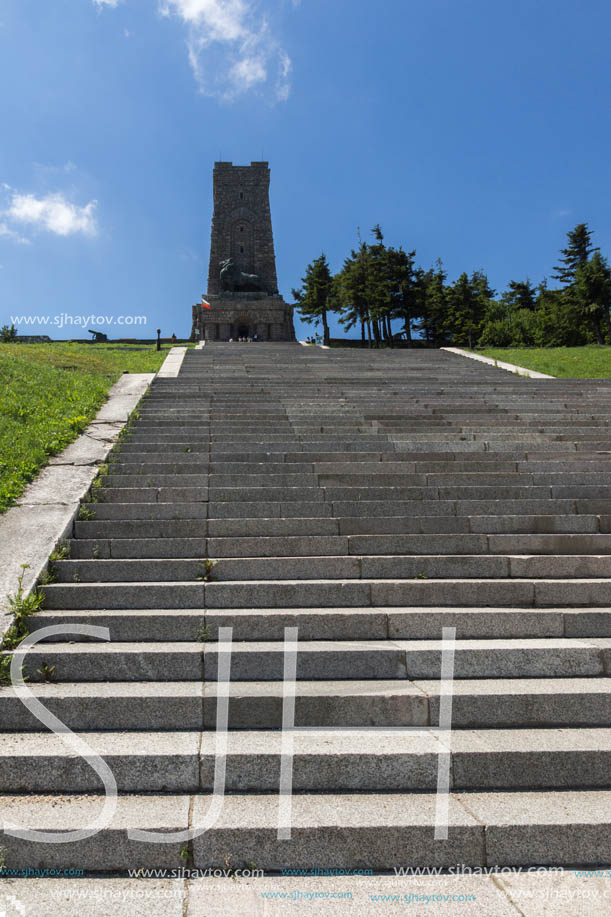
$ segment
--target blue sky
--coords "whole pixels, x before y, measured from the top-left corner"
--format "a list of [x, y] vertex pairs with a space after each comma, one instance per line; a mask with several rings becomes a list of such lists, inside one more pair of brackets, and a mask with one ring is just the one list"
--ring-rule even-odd
[[189, 335], [191, 306], [205, 289], [212, 204], [212, 166], [220, 158], [240, 164], [267, 158], [272, 169], [271, 199], [280, 290], [288, 300], [308, 264], [324, 250], [336, 270], [361, 233], [380, 222], [389, 243], [417, 250], [417, 262], [427, 268], [440, 256], [452, 280], [463, 270], [485, 269], [495, 289], [528, 275], [535, 283], [550, 273], [569, 228], [588, 221], [604, 254], [611, 254], [610, 142], [611, 6], [603, 0], [464, 0], [130, 0], [0, 0], [0, 325], [15, 315], [146, 315], [146, 337], [160, 326], [165, 334]]

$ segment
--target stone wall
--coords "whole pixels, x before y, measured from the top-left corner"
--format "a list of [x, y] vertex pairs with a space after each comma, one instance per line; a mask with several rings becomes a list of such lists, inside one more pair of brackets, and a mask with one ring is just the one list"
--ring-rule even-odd
[[205, 309], [199, 304], [194, 306], [192, 311], [193, 323], [192, 340], [227, 341], [241, 337], [252, 337], [256, 334], [261, 341], [274, 341], [283, 342], [295, 340], [291, 307], [284, 302], [281, 296], [253, 298], [246, 299], [242, 293], [242, 297], [233, 299], [208, 296], [212, 309]]
[[267, 162], [254, 162], [249, 166], [234, 166], [230, 163], [218, 162], [214, 165], [213, 180], [214, 213], [212, 223], [208, 286], [208, 294], [221, 294], [220, 267], [222, 261], [232, 258], [244, 273], [258, 275], [264, 282], [266, 291], [273, 296], [278, 290], [269, 196], [270, 171]]
[[[260, 340], [281, 342], [294, 341], [293, 308], [278, 294], [274, 246], [269, 199], [270, 170], [267, 162], [254, 162], [249, 166], [235, 166], [226, 162], [216, 162], [213, 174], [214, 210], [212, 222], [208, 288], [205, 298], [211, 305], [210, 310], [199, 304], [193, 305], [191, 340], [221, 341], [257, 335]], [[257, 275], [263, 281], [265, 292], [223, 292], [220, 277], [220, 263], [231, 257], [243, 273]]]

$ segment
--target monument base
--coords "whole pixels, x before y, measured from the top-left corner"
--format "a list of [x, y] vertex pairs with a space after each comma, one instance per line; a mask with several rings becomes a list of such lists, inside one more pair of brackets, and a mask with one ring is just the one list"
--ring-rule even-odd
[[285, 302], [280, 295], [269, 295], [265, 293], [224, 293], [207, 295], [206, 300], [210, 305], [210, 310], [197, 303], [192, 308], [192, 322], [191, 341], [226, 341], [257, 337], [259, 341], [290, 342], [295, 340], [295, 333], [293, 323], [293, 307]]

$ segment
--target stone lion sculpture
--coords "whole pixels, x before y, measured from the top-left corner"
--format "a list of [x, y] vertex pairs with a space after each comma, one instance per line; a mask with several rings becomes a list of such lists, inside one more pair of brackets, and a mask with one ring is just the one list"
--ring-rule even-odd
[[265, 285], [259, 275], [243, 273], [235, 262], [231, 258], [221, 262], [220, 276], [222, 289], [229, 292], [265, 292]]

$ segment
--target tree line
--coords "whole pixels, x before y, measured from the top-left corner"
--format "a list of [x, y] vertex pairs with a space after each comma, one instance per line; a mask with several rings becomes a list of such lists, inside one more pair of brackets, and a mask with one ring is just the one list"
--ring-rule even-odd
[[[440, 259], [427, 271], [416, 265], [416, 252], [386, 245], [380, 225], [373, 227], [371, 243], [360, 240], [358, 247], [352, 250], [338, 273], [332, 274], [324, 252], [307, 266], [301, 287], [292, 291], [299, 314], [305, 322], [322, 326], [324, 344], [330, 343], [329, 316], [334, 313], [347, 332], [356, 327], [360, 332], [361, 340], [369, 346], [393, 346], [399, 338], [411, 342], [420, 338], [435, 346], [570, 346], [590, 343], [611, 344], [611, 271], [608, 261], [592, 243], [592, 231], [583, 222], [567, 233], [567, 241], [552, 275], [553, 286], [545, 278], [537, 287], [528, 279], [512, 281], [500, 295], [491, 287], [484, 271], [464, 272], [451, 284]], [[402, 322], [402, 332], [393, 331], [391, 321]]]

